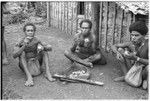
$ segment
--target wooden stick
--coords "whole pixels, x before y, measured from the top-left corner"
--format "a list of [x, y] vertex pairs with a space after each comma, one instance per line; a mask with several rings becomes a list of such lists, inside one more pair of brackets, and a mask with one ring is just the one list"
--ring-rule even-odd
[[76, 78], [71, 78], [67, 76], [55, 74], [51, 77], [56, 78], [57, 78], [61, 80], [72, 82], [76, 82], [85, 83], [93, 85], [103, 86], [105, 84], [102, 82], [91, 80], [84, 79]]

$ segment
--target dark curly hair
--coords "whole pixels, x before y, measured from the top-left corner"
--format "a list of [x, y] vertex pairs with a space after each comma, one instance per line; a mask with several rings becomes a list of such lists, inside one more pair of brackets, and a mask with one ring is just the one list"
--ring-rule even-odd
[[85, 22], [89, 24], [89, 25], [90, 30], [92, 27], [92, 23], [89, 19], [85, 19], [81, 21], [80, 24], [80, 29], [81, 27], [83, 22]]
[[138, 21], [133, 23], [132, 23], [129, 28], [129, 32], [131, 33], [132, 31], [136, 31], [140, 33], [140, 34], [145, 36], [147, 34], [148, 30], [147, 26], [146, 25], [143, 21]]
[[26, 31], [26, 27], [29, 26], [33, 26], [35, 32], [36, 30], [36, 26], [32, 23], [26, 23], [23, 28], [24, 33]]

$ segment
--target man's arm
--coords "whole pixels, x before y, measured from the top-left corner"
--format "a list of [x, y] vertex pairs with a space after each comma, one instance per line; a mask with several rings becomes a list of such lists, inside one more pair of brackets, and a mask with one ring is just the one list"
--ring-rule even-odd
[[92, 55], [86, 59], [84, 60], [88, 60], [87, 61], [92, 63], [93, 62], [100, 59], [101, 57], [101, 53], [100, 49], [96, 47], [96, 39], [94, 34], [92, 37], [93, 42], [92, 45], [92, 50], [96, 52], [96, 53]]
[[118, 48], [125, 48], [130, 47], [128, 46], [132, 43], [128, 42], [125, 42], [127, 43], [122, 43], [116, 44], [111, 46], [111, 48], [114, 53], [118, 53]]
[[24, 50], [26, 46], [29, 42], [29, 40], [25, 38], [26, 39], [22, 39], [15, 45], [13, 53], [13, 57], [16, 58], [21, 55]]
[[148, 59], [139, 58], [138, 62], [139, 62], [145, 65], [148, 65], [149, 63]]
[[20, 47], [17, 45], [15, 45], [13, 53], [13, 57], [16, 58], [20, 56], [24, 50], [26, 45], [25, 44], [21, 47]]
[[72, 42], [72, 47], [70, 48], [71, 52], [75, 52], [76, 48], [78, 44], [79, 38], [81, 33], [77, 33], [74, 37], [73, 44]]

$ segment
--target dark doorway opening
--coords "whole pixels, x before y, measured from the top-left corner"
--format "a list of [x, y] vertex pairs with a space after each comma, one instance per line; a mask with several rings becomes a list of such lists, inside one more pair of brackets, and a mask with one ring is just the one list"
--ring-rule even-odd
[[84, 15], [85, 11], [85, 3], [83, 2], [78, 2], [77, 9], [77, 14], [80, 15]]

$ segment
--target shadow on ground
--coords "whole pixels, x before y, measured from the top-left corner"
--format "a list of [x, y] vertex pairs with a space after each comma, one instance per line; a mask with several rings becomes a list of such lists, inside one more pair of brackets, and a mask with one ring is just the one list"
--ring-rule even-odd
[[[22, 29], [22, 25], [12, 25], [14, 26], [9, 26], [5, 29], [9, 32], [9, 34], [5, 34], [6, 44], [7, 42], [8, 53], [10, 64], [6, 66], [3, 66], [3, 99], [139, 99], [147, 94], [147, 91], [143, 90], [140, 88], [134, 88], [123, 82], [113, 82], [113, 79], [118, 76], [122, 74], [119, 68], [120, 65], [118, 63], [112, 55], [108, 53], [104, 53], [107, 60], [108, 64], [104, 66], [97, 65], [91, 70], [92, 74], [91, 78], [92, 80], [96, 80], [104, 82], [106, 84], [103, 86], [95, 86], [86, 84], [76, 83], [71, 83], [67, 85], [63, 85], [58, 82], [50, 82], [45, 79], [43, 75], [38, 76], [34, 78], [35, 85], [32, 87], [26, 87], [24, 86], [25, 80], [25, 76], [19, 68], [17, 64], [18, 61], [13, 59], [12, 56], [13, 47], [17, 41], [23, 34]], [[69, 60], [65, 58], [63, 54], [66, 49], [68, 49], [71, 45], [72, 36], [61, 31], [61, 30], [54, 28], [50, 27], [50, 28], [46, 27], [46, 25], [37, 25], [37, 37], [38, 37], [43, 41], [47, 43], [52, 45], [53, 49], [53, 51], [49, 53], [50, 59], [51, 72], [53, 73], [60, 72], [68, 68], [69, 68], [70, 64]]]

